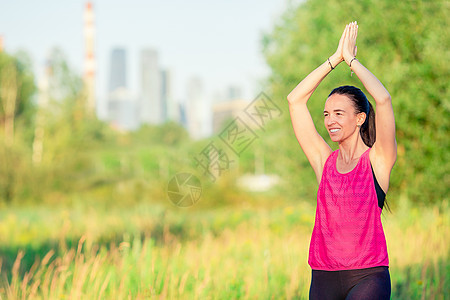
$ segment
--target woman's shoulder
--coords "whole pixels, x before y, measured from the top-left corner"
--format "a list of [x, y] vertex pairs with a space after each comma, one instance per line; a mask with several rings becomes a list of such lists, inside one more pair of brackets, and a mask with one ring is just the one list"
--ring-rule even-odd
[[324, 167], [328, 165], [329, 164], [334, 161], [337, 156], [339, 152], [339, 149], [333, 151], [331, 151], [325, 162]]
[[337, 156], [339, 152], [339, 149], [337, 149], [335, 150], [330, 152], [330, 154], [327, 159], [328, 160], [332, 158]]

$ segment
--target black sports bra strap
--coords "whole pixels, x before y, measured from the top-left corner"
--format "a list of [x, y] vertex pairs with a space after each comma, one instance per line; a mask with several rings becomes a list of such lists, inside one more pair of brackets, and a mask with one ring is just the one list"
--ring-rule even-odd
[[374, 180], [375, 189], [376, 191], [378, 202], [378, 206], [381, 208], [383, 208], [384, 201], [386, 196], [385, 192], [384, 192], [378, 182], [374, 173], [372, 165], [370, 163]]

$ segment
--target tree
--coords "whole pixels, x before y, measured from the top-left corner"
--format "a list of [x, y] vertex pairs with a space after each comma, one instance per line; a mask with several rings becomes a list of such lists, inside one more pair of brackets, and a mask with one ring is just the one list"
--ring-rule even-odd
[[[287, 109], [286, 95], [310, 72], [329, 57], [335, 50], [341, 33], [346, 23], [357, 20], [359, 25], [358, 48], [358, 59], [380, 78], [391, 94], [396, 118], [398, 149], [398, 158], [391, 177], [390, 195], [405, 194], [415, 201], [424, 203], [439, 202], [447, 198], [450, 177], [448, 173], [450, 159], [448, 150], [449, 113], [450, 107], [448, 85], [450, 53], [447, 48], [450, 43], [446, 1], [417, 1], [363, 0], [359, 1], [341, 0], [313, 0], [290, 6], [270, 33], [263, 36], [263, 50], [266, 60], [272, 71], [269, 82], [275, 99], [279, 99], [281, 106]], [[321, 118], [324, 102], [331, 89], [339, 85], [350, 84], [363, 88], [358, 79], [350, 76], [350, 71], [346, 65], [339, 65], [321, 84], [308, 104], [317, 128], [323, 137], [329, 137], [321, 125]], [[306, 164], [306, 160], [292, 134], [289, 138], [295, 142], [285, 143], [284, 154], [299, 160], [302, 166]], [[288, 113], [285, 113], [279, 129], [285, 132], [292, 132]], [[292, 147], [296, 147], [294, 152], [299, 154], [292, 156]], [[285, 164], [286, 169], [291, 167]]]
[[0, 127], [2, 134], [0, 134], [0, 200], [11, 201], [17, 194], [26, 192], [23, 183], [26, 178], [27, 162], [26, 158], [27, 156], [26, 141], [23, 140], [24, 134], [16, 134], [30, 131], [26, 129], [32, 122], [34, 108], [32, 97], [35, 91], [34, 79], [31, 69], [31, 65], [26, 54], [22, 52], [12, 55], [5, 52], [0, 52]]
[[14, 142], [14, 126], [16, 117], [25, 116], [27, 110], [31, 110], [33, 106], [31, 98], [35, 90], [34, 78], [32, 74], [30, 64], [27, 56], [23, 53], [18, 53], [15, 57], [4, 52], [0, 52], [0, 100], [1, 104], [0, 111], [1, 126], [3, 127], [5, 140], [8, 146]]

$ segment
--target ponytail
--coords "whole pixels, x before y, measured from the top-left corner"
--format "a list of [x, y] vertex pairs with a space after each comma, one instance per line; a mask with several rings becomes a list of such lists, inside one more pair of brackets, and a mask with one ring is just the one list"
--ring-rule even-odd
[[368, 103], [369, 109], [368, 113], [366, 113], [366, 117], [365, 121], [362, 125], [360, 131], [361, 136], [363, 141], [368, 147], [372, 147], [376, 140], [376, 136], [375, 117], [375, 113], [372, 105], [369, 101]]

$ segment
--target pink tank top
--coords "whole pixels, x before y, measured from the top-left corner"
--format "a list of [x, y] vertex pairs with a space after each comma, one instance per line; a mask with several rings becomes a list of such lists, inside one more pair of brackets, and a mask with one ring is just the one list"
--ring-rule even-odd
[[325, 163], [321, 180], [318, 191], [315, 221], [310, 244], [308, 263], [312, 269], [332, 271], [368, 268], [379, 266], [389, 266], [387, 247], [381, 220], [381, 209], [378, 204], [369, 156], [370, 147], [360, 158], [355, 168], [350, 172], [343, 174], [339, 173], [336, 168], [336, 162], [339, 150], [333, 151]]

